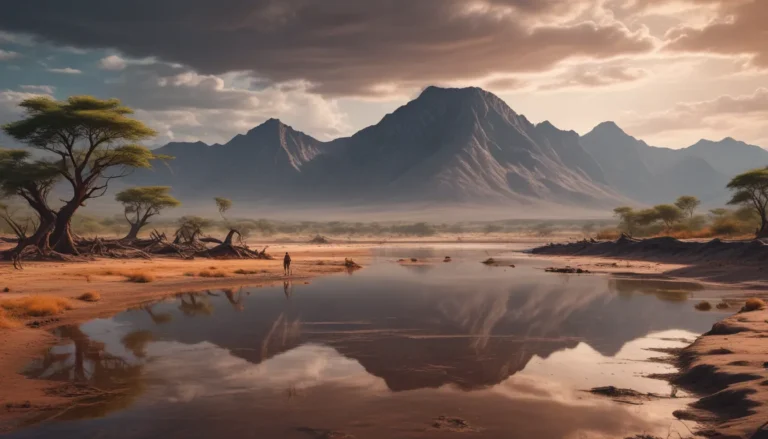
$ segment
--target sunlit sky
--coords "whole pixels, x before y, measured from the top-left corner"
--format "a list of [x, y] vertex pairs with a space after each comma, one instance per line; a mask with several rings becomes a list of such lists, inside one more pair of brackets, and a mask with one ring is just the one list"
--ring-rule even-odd
[[718, 140], [728, 136], [768, 148], [768, 0], [162, 0], [106, 1], [100, 0], [7, 1], [0, 16], [0, 123], [18, 118], [18, 101], [39, 93], [62, 99], [77, 93], [120, 98], [161, 134], [151, 144], [179, 141], [224, 142], [273, 116], [322, 140], [345, 136], [376, 122], [429, 86], [480, 86], [496, 94], [535, 123], [548, 120], [560, 128], [585, 133], [602, 121], [613, 120], [629, 133], [655, 146], [686, 147], [702, 138]]

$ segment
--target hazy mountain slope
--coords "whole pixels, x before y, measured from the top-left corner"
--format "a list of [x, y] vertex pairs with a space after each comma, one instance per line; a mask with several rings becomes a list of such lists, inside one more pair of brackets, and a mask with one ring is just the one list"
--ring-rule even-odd
[[176, 157], [165, 164], [156, 163], [153, 170], [136, 172], [130, 179], [132, 183], [143, 185], [156, 184], [173, 186], [175, 195], [205, 197], [219, 194], [242, 198], [253, 198], [264, 189], [270, 190], [292, 183], [302, 171], [306, 164], [323, 152], [324, 143], [295, 130], [276, 119], [271, 119], [243, 134], [239, 134], [225, 144], [209, 146], [201, 142], [193, 143], [170, 143], [155, 150], [159, 154], [164, 154]]
[[375, 199], [406, 200], [417, 198], [462, 202], [485, 202], [505, 199], [523, 202], [591, 203], [596, 204], [620, 197], [605, 186], [605, 179], [599, 166], [581, 146], [575, 133], [562, 131], [547, 123], [535, 126], [522, 116], [518, 115], [496, 96], [477, 88], [449, 89], [429, 87], [416, 99], [383, 118], [381, 122], [339, 142], [344, 150], [333, 158], [317, 162], [340, 178], [340, 184], [366, 193]]
[[670, 202], [680, 195], [694, 195], [706, 202], [719, 202], [726, 196], [727, 176], [718, 170], [712, 161], [686, 151], [653, 147], [627, 134], [613, 122], [604, 122], [581, 138], [582, 145], [598, 162], [605, 173], [609, 185], [634, 200], [649, 204]]
[[638, 140], [628, 135], [612, 122], [604, 122], [582, 137], [581, 144], [599, 164], [609, 185], [619, 192], [624, 194], [631, 198], [642, 201], [648, 200], [654, 193], [654, 185], [653, 174], [646, 165], [640, 152], [642, 146]]
[[384, 117], [378, 124], [366, 128], [349, 137], [323, 143], [273, 118], [221, 146], [202, 143], [169, 143], [156, 152], [177, 157], [166, 164], [157, 163], [154, 170], [141, 170], [120, 184], [173, 186], [174, 195], [189, 203], [220, 195], [249, 203], [306, 207], [310, 205], [365, 208], [381, 205], [482, 205], [502, 209], [526, 205], [529, 212], [557, 205], [603, 210], [607, 207], [632, 202], [650, 204], [670, 201], [682, 194], [696, 195], [706, 202], [719, 203], [728, 195], [725, 186], [729, 177], [751, 167], [768, 165], [768, 151], [729, 138], [719, 142], [702, 141], [682, 151], [653, 147], [625, 133], [613, 122], [604, 122], [582, 137], [571, 131], [563, 131], [546, 121], [535, 126], [494, 95], [478, 88], [448, 89], [429, 86], [417, 98]]
[[719, 172], [728, 176], [733, 176], [748, 170], [760, 167], [768, 166], [768, 151], [758, 146], [748, 144], [729, 137], [717, 142], [708, 140], [701, 140], [695, 144], [680, 151], [687, 155], [701, 158], [707, 161]]

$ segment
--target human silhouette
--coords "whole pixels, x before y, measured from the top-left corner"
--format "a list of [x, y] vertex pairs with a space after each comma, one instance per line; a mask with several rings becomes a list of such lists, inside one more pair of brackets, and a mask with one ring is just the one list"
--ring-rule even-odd
[[290, 270], [291, 258], [287, 251], [284, 257], [284, 272], [285, 276], [290, 274]]

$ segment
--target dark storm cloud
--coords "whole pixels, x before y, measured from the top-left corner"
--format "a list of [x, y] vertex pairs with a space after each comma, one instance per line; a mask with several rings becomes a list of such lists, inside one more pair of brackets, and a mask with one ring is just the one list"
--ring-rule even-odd
[[574, 57], [604, 58], [653, 50], [653, 43], [646, 35], [631, 32], [619, 23], [575, 22], [566, 18], [583, 4], [573, 0], [370, 0], [139, 0], [117, 2], [98, 0], [39, 0], [13, 2], [0, 13], [0, 28], [13, 32], [29, 33], [56, 44], [98, 48], [113, 48], [133, 57], [156, 56], [161, 59], [187, 65], [204, 74], [218, 74], [231, 71], [248, 71], [274, 82], [305, 79], [316, 85], [319, 92], [331, 95], [371, 94], [373, 85], [420, 86], [426, 83], [475, 78], [492, 73], [529, 72], [547, 69], [563, 59]]

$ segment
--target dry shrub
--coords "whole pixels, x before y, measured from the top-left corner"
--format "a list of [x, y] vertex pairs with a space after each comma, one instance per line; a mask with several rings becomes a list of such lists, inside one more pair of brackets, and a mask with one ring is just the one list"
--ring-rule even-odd
[[72, 303], [67, 299], [53, 296], [41, 295], [36, 295], [27, 297], [5, 300], [0, 303], [0, 307], [4, 309], [8, 315], [16, 318], [35, 317], [42, 317], [60, 314], [67, 310], [72, 309]]
[[143, 272], [138, 271], [124, 274], [128, 282], [141, 283], [148, 283], [153, 282], [157, 279], [154, 274]]
[[235, 274], [246, 275], [258, 274], [260, 272], [257, 270], [251, 270], [239, 269], [234, 271]]
[[209, 278], [223, 278], [228, 276], [223, 272], [219, 271], [218, 271], [203, 270], [198, 274], [200, 277]]
[[194, 277], [195, 275], [195, 273], [189, 272], [185, 272], [183, 275], [187, 277]]
[[723, 300], [717, 304], [716, 307], [718, 309], [727, 309], [731, 306], [724, 300]]
[[715, 234], [710, 228], [706, 227], [700, 230], [676, 230], [664, 235], [678, 239], [692, 239], [711, 238], [715, 236]]
[[747, 312], [760, 310], [766, 308], [766, 302], [759, 298], [749, 298], [745, 303], [741, 311], [742, 312]]
[[8, 316], [3, 308], [0, 308], [0, 329], [9, 329], [14, 328], [19, 326], [19, 323], [15, 320]]
[[706, 301], [702, 301], [695, 305], [695, 309], [702, 311], [708, 311], [712, 309], [712, 306], [710, 302]]
[[595, 235], [595, 240], [615, 240], [619, 238], [621, 234], [619, 230], [613, 229], [603, 229], [598, 231]]
[[77, 299], [82, 301], [89, 302], [98, 302], [101, 298], [101, 297], [100, 293], [96, 292], [87, 292], [77, 297]]

